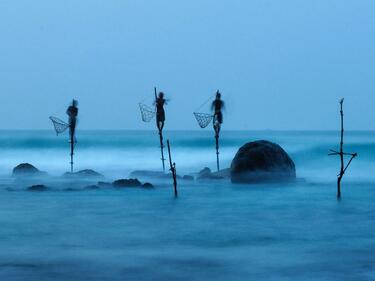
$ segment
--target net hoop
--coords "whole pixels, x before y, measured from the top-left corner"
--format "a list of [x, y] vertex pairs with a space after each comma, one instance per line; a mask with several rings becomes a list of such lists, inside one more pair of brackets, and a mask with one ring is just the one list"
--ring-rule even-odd
[[143, 122], [149, 122], [153, 119], [155, 115], [155, 111], [150, 107], [142, 103], [139, 103], [139, 108], [141, 113], [141, 117]]
[[69, 124], [56, 117], [51, 116], [51, 117], [48, 118], [52, 121], [56, 134], [58, 135], [64, 132], [68, 127], [69, 129]]
[[197, 121], [198, 125], [202, 128], [206, 128], [211, 122], [213, 119], [213, 115], [211, 114], [203, 113], [193, 112], [194, 116]]

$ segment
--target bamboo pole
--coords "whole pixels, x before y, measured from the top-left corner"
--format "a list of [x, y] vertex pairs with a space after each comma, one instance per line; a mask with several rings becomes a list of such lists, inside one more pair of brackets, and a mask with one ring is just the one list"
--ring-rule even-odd
[[218, 173], [220, 169], [219, 164], [219, 135], [217, 134], [215, 134], [216, 146], [216, 152], [217, 168]]
[[74, 163], [73, 159], [75, 143], [75, 124], [69, 124], [70, 130], [70, 159], [71, 173], [73, 173], [74, 168], [73, 170]]
[[220, 171], [219, 158], [219, 131], [220, 125], [219, 123], [215, 121], [215, 117], [214, 119], [214, 128], [215, 134], [216, 150], [216, 159], [217, 169], [218, 173]]
[[170, 149], [170, 145], [169, 140], [167, 140], [168, 154], [169, 156], [170, 170], [172, 173], [173, 180], [174, 192], [174, 196], [177, 197], [178, 197], [177, 184], [176, 168], [176, 164], [174, 162], [172, 163], [171, 153]]

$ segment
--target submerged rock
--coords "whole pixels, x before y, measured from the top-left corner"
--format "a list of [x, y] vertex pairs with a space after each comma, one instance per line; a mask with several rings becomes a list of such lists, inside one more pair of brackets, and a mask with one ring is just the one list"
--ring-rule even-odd
[[130, 176], [136, 178], [141, 177], [158, 178], [164, 178], [169, 177], [169, 175], [163, 172], [159, 171], [140, 170], [137, 170], [130, 173]]
[[86, 177], [93, 178], [100, 178], [104, 177], [103, 175], [91, 169], [86, 169], [76, 172], [72, 172], [74, 173], [68, 172], [64, 173], [64, 175], [62, 176], [69, 177], [79, 177], [88, 178]]
[[215, 172], [212, 172], [212, 175], [215, 177], [223, 179], [227, 178], [228, 180], [230, 177], [230, 168], [225, 168], [227, 169], [223, 169]]
[[197, 176], [197, 180], [201, 180], [218, 179], [223, 179], [223, 177], [212, 172], [210, 168], [206, 167], [200, 171]]
[[113, 187], [112, 183], [108, 182], [99, 181], [98, 184], [97, 182], [98, 187], [104, 188], [108, 187], [107, 188]]
[[232, 161], [230, 174], [232, 183], [254, 183], [270, 181], [277, 181], [294, 180], [296, 177], [295, 165], [293, 161], [285, 151], [277, 144], [264, 140], [249, 142], [240, 148]]
[[137, 179], [136, 178], [134, 179], [120, 179], [113, 182], [112, 185], [115, 187], [138, 187], [142, 186], [141, 182]]
[[193, 181], [194, 179], [194, 177], [190, 175], [185, 175], [181, 178], [184, 180], [189, 181]]
[[47, 186], [40, 184], [38, 185], [34, 185], [27, 188], [28, 191], [45, 191], [49, 189]]
[[142, 187], [145, 188], [154, 188], [154, 186], [150, 183], [147, 182], [143, 184]]
[[[146, 178], [165, 179], [170, 179], [171, 175], [171, 173], [167, 173], [160, 171], [141, 170], [137, 170], [130, 173], [130, 177], [137, 178]], [[177, 174], [177, 178], [181, 178], [181, 176]]]
[[63, 191], [75, 191], [73, 192], [77, 191], [81, 191], [82, 190], [78, 188], [74, 188], [71, 187], [63, 189]]
[[22, 163], [13, 168], [13, 176], [28, 176], [45, 175], [46, 173], [47, 172], [43, 172], [38, 169], [34, 166], [28, 163]]
[[99, 189], [99, 186], [97, 185], [87, 185], [89, 186], [85, 186], [84, 189], [87, 190], [95, 190]]

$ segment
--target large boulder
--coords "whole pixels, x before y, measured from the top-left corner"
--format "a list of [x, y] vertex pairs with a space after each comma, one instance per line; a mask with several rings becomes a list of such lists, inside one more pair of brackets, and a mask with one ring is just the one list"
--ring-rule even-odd
[[45, 175], [46, 173], [41, 171], [34, 166], [28, 163], [22, 163], [18, 165], [13, 169], [13, 176], [34, 176]]
[[250, 142], [242, 146], [238, 151], [231, 163], [231, 181], [234, 183], [255, 183], [271, 181], [285, 181], [294, 180], [296, 177], [295, 165], [293, 161], [285, 151], [277, 144], [263, 140]]

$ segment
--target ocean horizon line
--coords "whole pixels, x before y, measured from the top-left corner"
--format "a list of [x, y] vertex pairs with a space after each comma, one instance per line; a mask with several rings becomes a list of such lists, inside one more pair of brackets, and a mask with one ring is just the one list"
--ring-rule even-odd
[[[335, 133], [341, 131], [338, 129], [222, 129], [222, 132], [277, 132], [275, 133], [284, 132], [308, 132], [306, 133], [312, 132]], [[97, 129], [80, 129], [77, 131], [84, 132], [101, 132], [99, 131], [106, 132], [153, 132], [157, 129], [109, 129], [99, 128]], [[0, 132], [45, 132], [49, 131], [54, 132], [53, 129], [1, 129], [0, 127]], [[209, 132], [209, 129], [165, 129], [164, 132]], [[353, 130], [349, 129], [344, 130], [350, 133], [375, 133], [375, 130], [365, 129], [357, 129]]]

